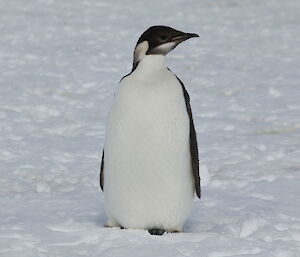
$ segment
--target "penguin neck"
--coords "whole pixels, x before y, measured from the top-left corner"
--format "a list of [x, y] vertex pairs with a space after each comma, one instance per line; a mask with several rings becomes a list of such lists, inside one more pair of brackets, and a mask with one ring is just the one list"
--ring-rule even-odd
[[165, 63], [165, 56], [163, 55], [145, 55], [138, 64], [136, 68], [136, 71], [141, 72], [139, 71], [144, 72], [151, 73], [156, 72], [163, 69], [167, 69], [167, 67]]

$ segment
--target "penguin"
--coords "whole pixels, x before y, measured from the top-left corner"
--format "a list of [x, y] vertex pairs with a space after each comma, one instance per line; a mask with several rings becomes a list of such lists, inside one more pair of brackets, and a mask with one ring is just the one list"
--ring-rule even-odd
[[153, 235], [161, 235], [167, 232], [181, 232], [183, 226], [191, 211], [194, 195], [200, 199], [201, 194], [197, 138], [193, 118], [189, 95], [182, 81], [165, 65], [165, 56], [179, 44], [191, 38], [200, 37], [194, 33], [185, 33], [166, 26], [152, 26], [143, 33], [138, 40], [134, 50], [132, 71], [120, 80], [106, 124], [106, 134], [102, 156], [100, 172], [100, 186], [104, 195], [104, 206], [108, 218], [106, 226], [133, 229], [146, 229]]

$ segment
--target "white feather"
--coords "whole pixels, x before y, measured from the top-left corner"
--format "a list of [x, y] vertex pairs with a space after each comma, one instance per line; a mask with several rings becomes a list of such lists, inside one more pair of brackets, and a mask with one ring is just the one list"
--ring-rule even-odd
[[164, 55], [147, 55], [140, 62], [136, 70], [120, 82], [108, 120], [105, 146], [104, 185], [105, 207], [109, 219], [127, 228], [163, 228], [167, 230], [181, 230], [182, 226], [189, 214], [192, 204], [194, 192], [189, 145], [189, 119], [181, 86], [176, 77], [168, 70], [164, 63]]
[[165, 55], [171, 51], [172, 50], [173, 50], [176, 44], [175, 42], [167, 42], [169, 43], [165, 43], [158, 46], [154, 49], [153, 48], [153, 52], [157, 52], [162, 53]]

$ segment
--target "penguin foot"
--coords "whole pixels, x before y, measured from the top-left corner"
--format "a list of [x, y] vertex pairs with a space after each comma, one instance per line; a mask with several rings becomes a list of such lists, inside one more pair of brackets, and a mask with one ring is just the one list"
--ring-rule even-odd
[[106, 227], [112, 228], [113, 227], [120, 227], [120, 225], [116, 222], [112, 220], [108, 220], [105, 226]]
[[170, 230], [167, 232], [172, 233], [180, 233], [182, 231], [179, 229], [172, 229], [174, 230]]
[[165, 231], [166, 230], [155, 228], [151, 229], [148, 229], [148, 232], [152, 235], [163, 235]]

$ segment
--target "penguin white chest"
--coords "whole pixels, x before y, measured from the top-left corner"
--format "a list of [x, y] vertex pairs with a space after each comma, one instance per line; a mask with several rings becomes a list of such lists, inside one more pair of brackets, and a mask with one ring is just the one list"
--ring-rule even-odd
[[145, 228], [158, 227], [168, 230], [180, 230], [190, 211], [192, 203], [194, 191], [189, 143], [190, 124], [182, 88], [178, 80], [162, 63], [159, 56], [150, 56], [143, 59], [136, 70], [120, 82], [108, 120], [105, 145], [104, 188], [105, 206], [109, 219], [127, 228]]

